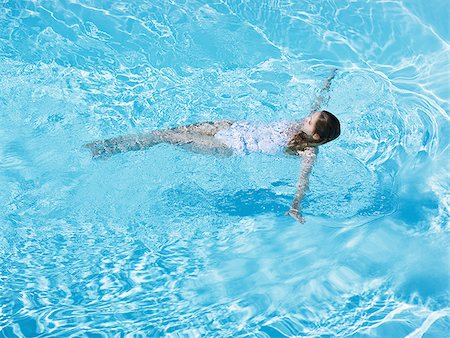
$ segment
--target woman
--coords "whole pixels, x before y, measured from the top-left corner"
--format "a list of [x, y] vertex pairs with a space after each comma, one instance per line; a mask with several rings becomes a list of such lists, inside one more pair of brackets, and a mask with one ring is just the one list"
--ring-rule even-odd
[[317, 147], [335, 139], [340, 135], [340, 124], [338, 119], [328, 111], [323, 110], [314, 112], [309, 116], [300, 122], [281, 122], [263, 125], [246, 122], [235, 122], [224, 120], [187, 125], [165, 130], [159, 130], [144, 134], [124, 136], [98, 141], [84, 145], [91, 150], [93, 158], [111, 155], [128, 151], [145, 149], [159, 143], [168, 143], [186, 147], [194, 151], [229, 155], [234, 153], [243, 154], [254, 152], [261, 152], [273, 154], [280, 152], [285, 152], [289, 154], [300, 155], [303, 159], [303, 164], [294, 200], [290, 209], [287, 214], [303, 223], [304, 219], [300, 212], [301, 201], [308, 186], [309, 176], [317, 155]]

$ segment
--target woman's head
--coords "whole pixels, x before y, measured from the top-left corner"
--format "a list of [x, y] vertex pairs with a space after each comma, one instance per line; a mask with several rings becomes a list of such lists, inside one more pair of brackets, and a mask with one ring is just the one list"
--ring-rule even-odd
[[293, 137], [288, 147], [294, 147], [300, 149], [307, 147], [312, 147], [324, 144], [337, 138], [340, 134], [340, 122], [334, 115], [327, 111], [324, 110], [319, 112], [315, 112], [304, 120], [300, 132]]

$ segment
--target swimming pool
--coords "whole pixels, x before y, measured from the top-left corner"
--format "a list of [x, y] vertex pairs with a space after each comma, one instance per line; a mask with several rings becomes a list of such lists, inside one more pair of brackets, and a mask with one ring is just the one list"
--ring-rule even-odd
[[[449, 124], [449, 11], [445, 1], [217, 1], [21, 1], [2, 0], [0, 9], [0, 337], [134, 336], [281, 337], [445, 337], [450, 331], [449, 288], [449, 173], [448, 160]], [[322, 147], [305, 204], [305, 225], [284, 215], [293, 196], [300, 162], [294, 158], [256, 154], [226, 158], [205, 156], [167, 145], [93, 161], [82, 145], [95, 139], [207, 120], [222, 119], [260, 121], [293, 120], [303, 118], [332, 67], [338, 67], [326, 108], [341, 118], [342, 137]]]

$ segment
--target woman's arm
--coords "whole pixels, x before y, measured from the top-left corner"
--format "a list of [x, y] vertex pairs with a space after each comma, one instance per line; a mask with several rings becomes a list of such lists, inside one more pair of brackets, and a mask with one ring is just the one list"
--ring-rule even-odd
[[297, 185], [297, 189], [296, 194], [290, 209], [290, 210], [286, 213], [302, 223], [306, 222], [305, 221], [301, 214], [301, 203], [305, 193], [308, 188], [309, 182], [309, 177], [316, 159], [318, 150], [316, 147], [309, 147], [303, 151], [299, 151], [298, 154], [303, 158], [301, 170]]
[[331, 83], [334, 78], [336, 74], [337, 69], [335, 67], [331, 72], [329, 76], [325, 81], [323, 86], [318, 95], [315, 102], [314, 103], [311, 107], [312, 112], [321, 110], [321, 107], [325, 106], [328, 102], [330, 98], [329, 95], [329, 90], [331, 86]]

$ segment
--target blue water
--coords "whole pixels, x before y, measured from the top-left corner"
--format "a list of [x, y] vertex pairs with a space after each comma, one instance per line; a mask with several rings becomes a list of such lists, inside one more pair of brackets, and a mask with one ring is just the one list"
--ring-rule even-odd
[[[448, 337], [450, 331], [449, 170], [450, 53], [449, 10], [447, 1], [279, 1], [105, 1], [99, 0], [45, 1], [0, 0], [0, 337], [124, 337], [293, 337]], [[304, 205], [306, 221], [303, 225], [284, 215], [294, 195], [300, 162], [297, 158], [257, 154], [224, 158], [197, 154], [164, 144], [145, 151], [126, 153], [103, 160], [92, 160], [82, 145], [96, 139], [215, 119], [245, 120], [263, 122], [304, 118], [331, 68], [339, 68], [325, 108], [340, 117], [343, 132], [338, 140], [322, 146]]]

